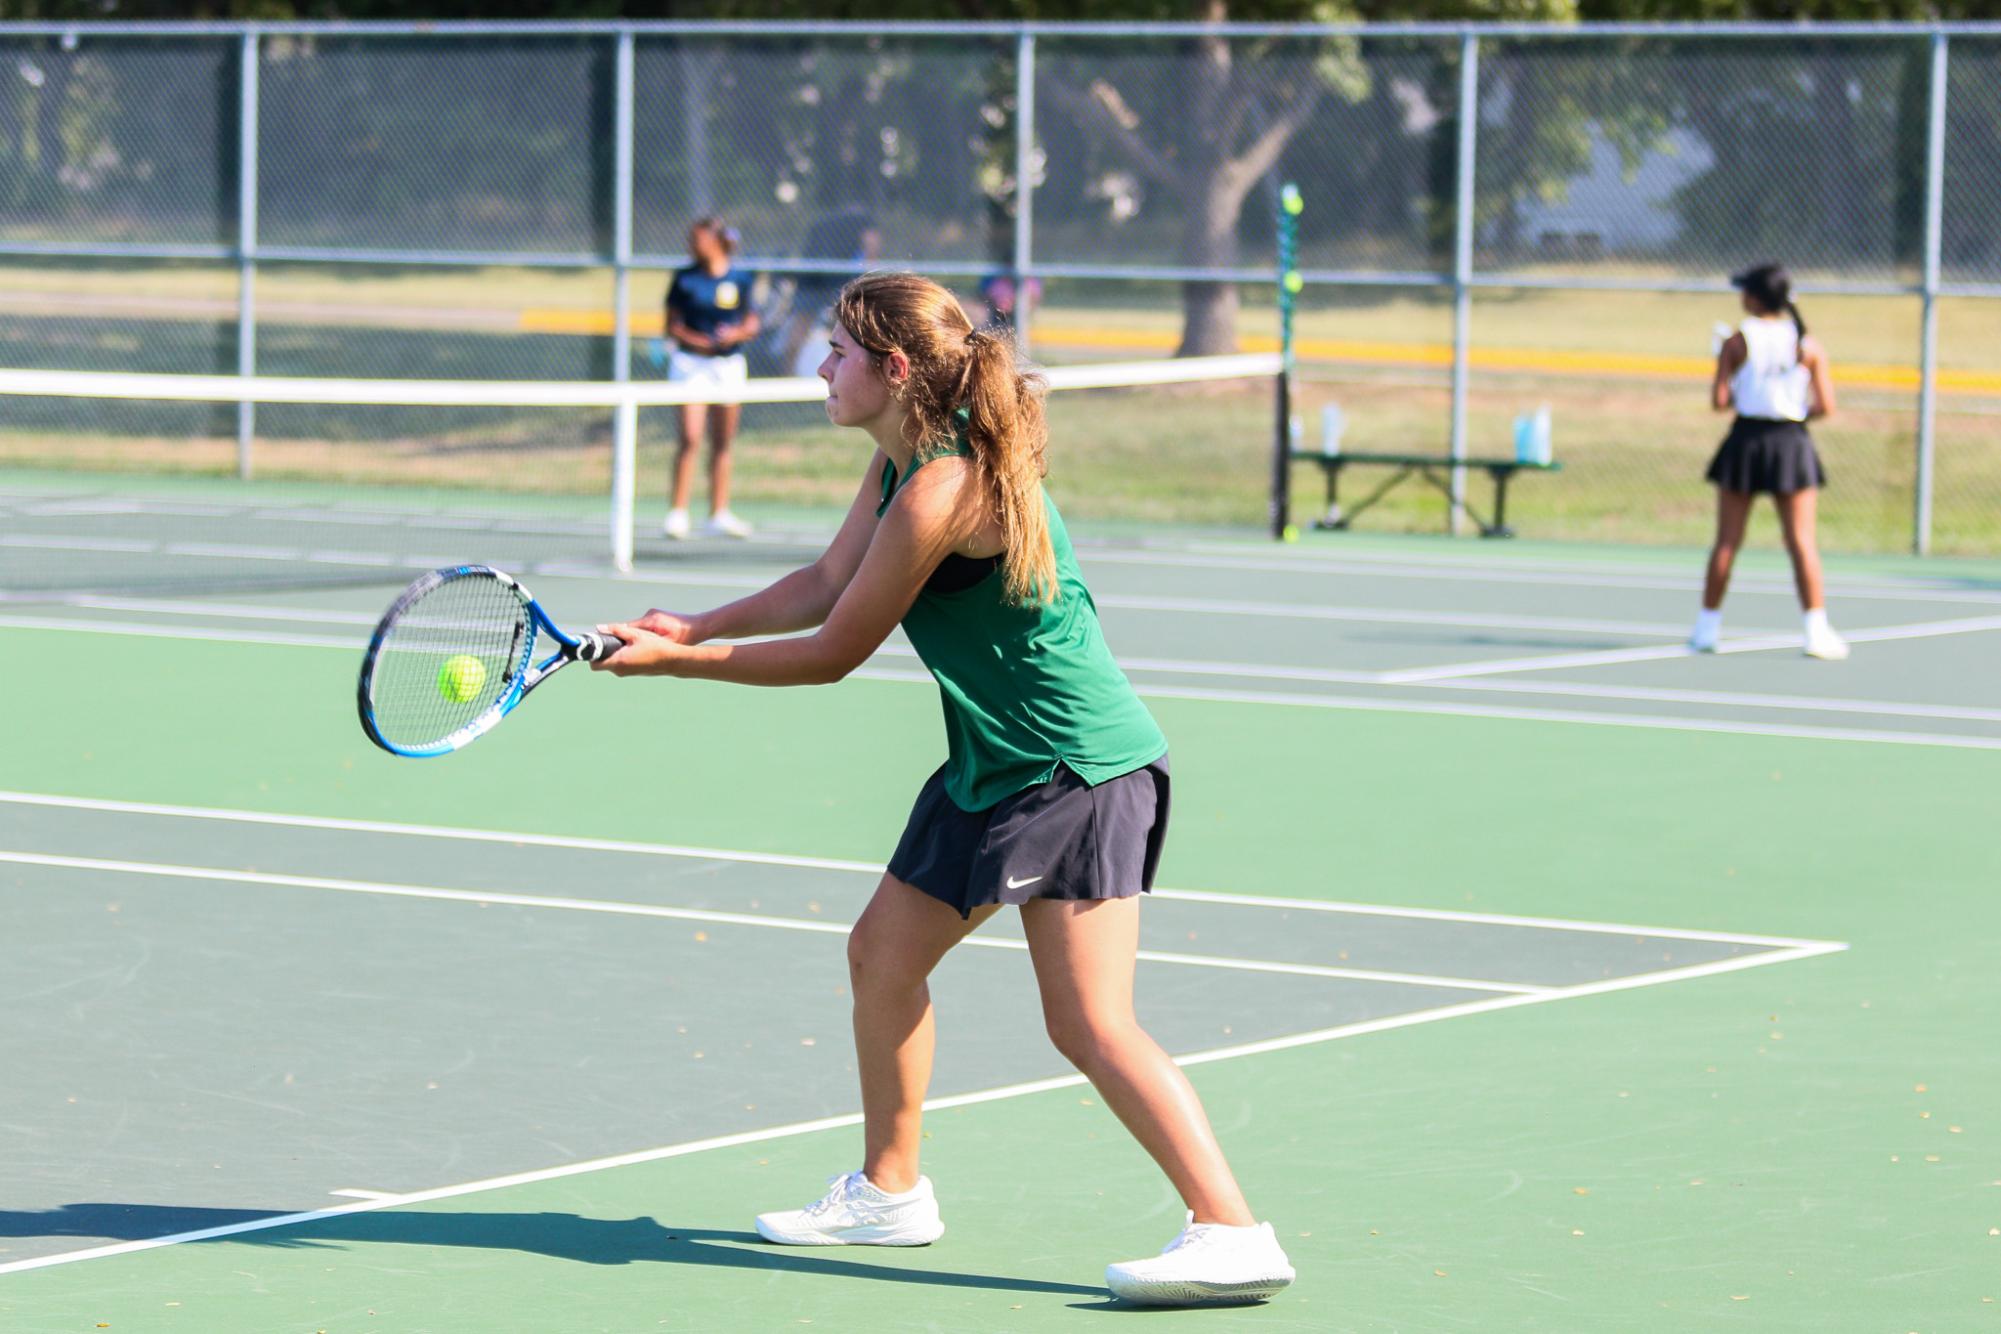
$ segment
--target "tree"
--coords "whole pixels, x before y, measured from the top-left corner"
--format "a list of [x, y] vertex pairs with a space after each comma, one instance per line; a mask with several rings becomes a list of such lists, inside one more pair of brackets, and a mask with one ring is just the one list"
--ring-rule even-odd
[[[1191, 39], [1172, 88], [1146, 90], [1123, 85], [1103, 68], [1086, 82], [1052, 72], [1038, 81], [1039, 106], [1052, 108], [1110, 147], [1180, 210], [1179, 266], [1197, 269], [1236, 268], [1246, 200], [1330, 99], [1353, 105], [1381, 96], [1358, 40], [1351, 37], [1273, 40], [1233, 38], [1215, 32]], [[1127, 5], [1116, 17], [1193, 19], [1218, 24], [1236, 18], [1330, 21], [1424, 17], [1468, 18], [1567, 19], [1574, 13], [1570, 0], [1478, 0], [1450, 7], [1366, 0], [1352, 8], [1329, 3], [1292, 5], [1274, 1], [1232, 7], [1230, 0], [1196, 0], [1193, 12]], [[1177, 355], [1201, 355], [1234, 351], [1239, 303], [1236, 283], [1194, 278], [1183, 284], [1183, 330]], [[1425, 90], [1429, 105], [1455, 108], [1456, 92], [1449, 86]], [[1449, 144], [1452, 124], [1436, 127]]]

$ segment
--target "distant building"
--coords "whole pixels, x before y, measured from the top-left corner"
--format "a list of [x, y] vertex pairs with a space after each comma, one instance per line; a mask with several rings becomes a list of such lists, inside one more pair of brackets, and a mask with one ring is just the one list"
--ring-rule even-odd
[[1669, 130], [1660, 146], [1644, 153], [1630, 177], [1618, 147], [1594, 125], [1590, 130], [1590, 162], [1585, 171], [1565, 182], [1559, 196], [1548, 199], [1532, 196], [1517, 202], [1512, 223], [1490, 223], [1486, 243], [1503, 244], [1503, 229], [1513, 233], [1515, 256], [1592, 257], [1601, 255], [1652, 254], [1671, 247], [1681, 234], [1683, 224], [1674, 204], [1674, 192], [1712, 168], [1715, 158], [1704, 140], [1684, 130]]

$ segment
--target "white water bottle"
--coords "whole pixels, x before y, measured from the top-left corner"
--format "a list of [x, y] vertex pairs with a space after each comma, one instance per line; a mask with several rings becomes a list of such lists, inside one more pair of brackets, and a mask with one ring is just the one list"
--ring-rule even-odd
[[1530, 461], [1540, 466], [1548, 466], [1553, 460], [1553, 452], [1551, 432], [1551, 411], [1547, 403], [1538, 407], [1532, 419], [1532, 455]]
[[1340, 454], [1345, 421], [1344, 414], [1338, 404], [1330, 402], [1323, 407], [1321, 419], [1322, 431], [1320, 449], [1323, 456], [1332, 457]]

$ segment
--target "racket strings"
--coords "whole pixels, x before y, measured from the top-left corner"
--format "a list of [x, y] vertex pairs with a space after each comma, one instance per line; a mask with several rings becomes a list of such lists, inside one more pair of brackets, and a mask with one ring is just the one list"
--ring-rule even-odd
[[471, 575], [450, 579], [425, 592], [392, 621], [378, 650], [369, 692], [376, 726], [390, 744], [418, 749], [439, 744], [498, 705], [510, 692], [532, 649], [533, 631], [526, 607], [514, 588], [490, 576]]

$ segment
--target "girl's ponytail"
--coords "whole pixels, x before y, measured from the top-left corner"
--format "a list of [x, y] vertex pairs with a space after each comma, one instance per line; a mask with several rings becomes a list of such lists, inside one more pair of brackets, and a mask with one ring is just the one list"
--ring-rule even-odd
[[903, 393], [905, 438], [920, 455], [962, 435], [981, 487], [1003, 531], [1004, 597], [1016, 605], [1048, 604], [1059, 596], [1058, 576], [1041, 484], [1046, 468], [1047, 432], [1041, 378], [1020, 368], [1009, 338], [974, 328], [957, 299], [936, 283], [912, 273], [876, 271], [847, 283], [835, 304], [835, 317], [859, 345], [878, 359], [900, 349], [910, 359], [911, 371]]
[[1798, 337], [1803, 340], [1807, 333], [1807, 327], [1796, 304], [1789, 299], [1784, 302], [1784, 310], [1791, 318], [1795, 325]]
[[1046, 469], [1047, 432], [1040, 385], [1017, 368], [1012, 341], [988, 331], [974, 329], [964, 337], [966, 357], [956, 397], [967, 413], [967, 437], [977, 466], [997, 507], [1005, 546], [1002, 568], [1006, 598], [1017, 605], [1052, 602], [1058, 594], [1056, 569], [1041, 486]]

